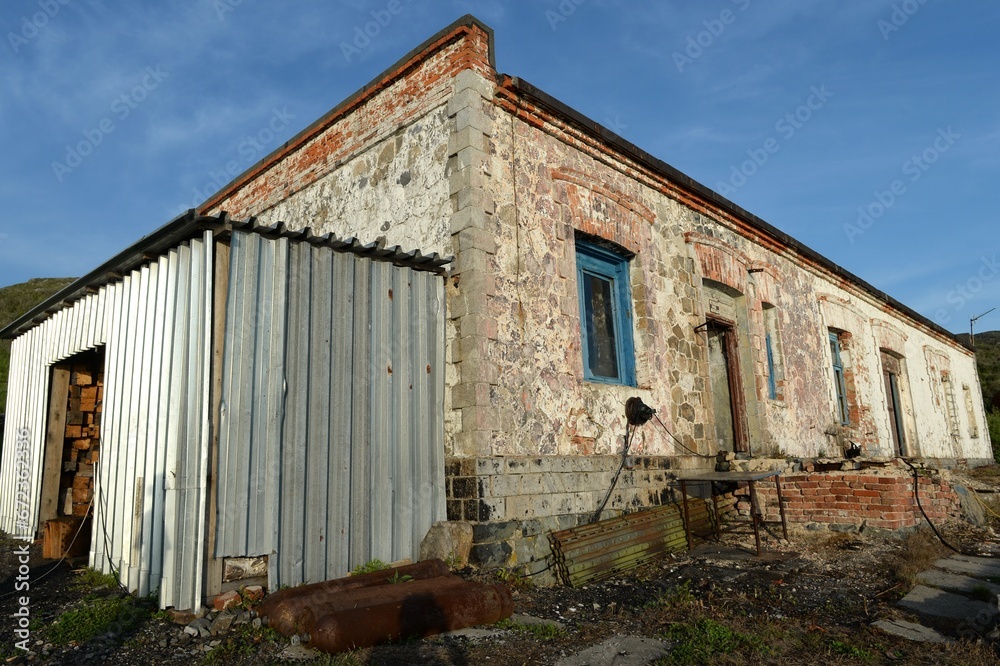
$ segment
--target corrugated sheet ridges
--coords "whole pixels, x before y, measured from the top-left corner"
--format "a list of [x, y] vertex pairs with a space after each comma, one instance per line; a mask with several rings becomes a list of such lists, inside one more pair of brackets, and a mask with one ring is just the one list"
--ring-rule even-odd
[[[339, 576], [374, 557], [388, 561], [416, 556], [419, 542], [434, 521], [443, 519], [443, 283], [436, 274], [414, 271], [352, 253], [337, 252], [320, 243], [288, 242], [287, 236], [240, 232], [233, 231], [230, 254], [230, 296], [227, 308], [225, 368], [234, 368], [223, 389], [223, 420], [220, 434], [219, 503], [216, 556], [235, 557], [278, 553], [280, 565], [270, 567], [271, 585], [291, 585]], [[287, 304], [287, 316], [278, 320], [278, 302]]]

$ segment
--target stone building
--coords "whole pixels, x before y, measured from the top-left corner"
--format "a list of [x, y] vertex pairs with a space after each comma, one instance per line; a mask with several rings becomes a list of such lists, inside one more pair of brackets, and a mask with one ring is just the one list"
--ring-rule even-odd
[[[711, 468], [720, 451], [748, 465], [810, 471], [818, 458], [836, 468], [850, 451], [853, 468], [891, 466], [895, 457], [920, 458], [932, 466], [985, 463], [993, 458], [973, 354], [944, 329], [728, 200], [517, 77], [497, 73], [491, 29], [468, 15], [444, 29], [210, 198], [196, 212], [214, 221], [256, 219], [255, 230], [273, 227], [292, 240], [329, 235], [453, 256], [443, 288], [444, 359], [442, 432], [446, 518], [473, 524], [473, 559], [488, 566], [523, 564], [533, 573], [548, 568], [548, 532], [585, 522], [601, 504], [625, 452], [625, 400], [638, 396], [658, 417], [634, 431], [625, 471], [609, 499], [606, 516], [670, 501], [673, 470]], [[814, 495], [817, 488], [857, 488], [828, 512], [800, 501], [793, 520], [839, 522], [874, 520], [886, 528], [914, 523], [903, 485], [869, 483], [857, 472], [848, 481], [802, 481]], [[225, 524], [210, 532], [220, 513], [208, 515], [207, 543], [224, 543]], [[280, 407], [303, 418], [322, 405]], [[201, 501], [210, 513], [219, 501], [209, 487]], [[248, 552], [210, 553], [205, 567], [211, 573], [213, 555], [261, 555]], [[888, 518], [877, 488], [892, 494]], [[205, 428], [212, 431], [213, 408], [205, 403]]]
[[297, 222], [314, 229], [456, 256], [447, 285], [447, 361], [445, 429], [449, 519], [478, 523], [477, 540], [511, 545], [500, 550], [510, 563], [544, 555], [546, 529], [569, 525], [597, 508], [624, 444], [624, 401], [634, 395], [656, 409], [660, 420], [639, 429], [630, 447], [639, 467], [624, 478], [608, 507], [613, 511], [659, 503], [667, 468], [712, 464], [692, 455], [731, 451], [751, 458], [839, 458], [852, 446], [863, 458], [900, 456], [984, 462], [992, 457], [973, 354], [947, 331], [750, 213], [524, 81], [495, 70], [492, 30], [467, 16], [433, 37], [344, 103], [207, 201], [201, 211]]

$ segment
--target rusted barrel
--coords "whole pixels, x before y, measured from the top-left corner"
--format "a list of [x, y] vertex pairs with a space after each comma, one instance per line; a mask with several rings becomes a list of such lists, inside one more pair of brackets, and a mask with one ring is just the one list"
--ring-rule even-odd
[[491, 624], [513, 615], [513, 599], [506, 587], [467, 582], [458, 585], [448, 586], [435, 590], [419, 591], [406, 585], [391, 585], [375, 588], [386, 594], [383, 599], [372, 598], [370, 605], [352, 609], [332, 611], [316, 618], [314, 628], [309, 637], [308, 646], [325, 652], [334, 653], [357, 648], [369, 647], [386, 641], [422, 637], [483, 624]]
[[450, 574], [433, 578], [392, 583], [385, 581], [381, 584], [358, 588], [343, 590], [319, 589], [308, 595], [295, 597], [281, 601], [268, 615], [269, 626], [285, 636], [314, 632], [316, 619], [328, 613], [368, 606], [374, 603], [383, 603], [387, 597], [394, 598], [408, 594], [421, 594], [465, 584], [464, 579]]
[[294, 627], [294, 617], [290, 617], [289, 603], [295, 599], [318, 594], [324, 596], [342, 591], [381, 585], [409, 576], [411, 580], [421, 580], [449, 575], [449, 566], [439, 559], [431, 559], [408, 565], [306, 585], [283, 589], [268, 595], [257, 611], [260, 615], [268, 618], [270, 626], [274, 626], [279, 632], [289, 636], [275, 625]]

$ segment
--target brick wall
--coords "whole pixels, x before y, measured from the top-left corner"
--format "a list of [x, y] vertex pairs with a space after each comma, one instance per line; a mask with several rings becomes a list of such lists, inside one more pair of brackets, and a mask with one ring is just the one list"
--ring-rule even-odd
[[[808, 523], [888, 529], [892, 530], [917, 526], [924, 521], [914, 496], [914, 484], [912, 476], [902, 474], [888, 475], [882, 474], [816, 473], [781, 476], [781, 483], [787, 522], [792, 523]], [[935, 525], [962, 516], [958, 495], [945, 480], [935, 477], [921, 477], [919, 481], [920, 502]], [[759, 482], [757, 486], [760, 499], [765, 503], [765, 515], [768, 520], [779, 519], [774, 482]], [[737, 509], [747, 510], [746, 497], [748, 491], [744, 488], [736, 491]]]

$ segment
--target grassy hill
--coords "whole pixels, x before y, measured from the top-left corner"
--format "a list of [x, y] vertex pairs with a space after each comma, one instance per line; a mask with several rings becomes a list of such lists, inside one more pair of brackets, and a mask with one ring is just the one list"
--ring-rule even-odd
[[[46, 298], [72, 282], [76, 278], [35, 278], [27, 282], [0, 288], [0, 329]], [[4, 413], [6, 406], [7, 380], [9, 371], [10, 349], [12, 343], [8, 340], [0, 340], [0, 413]]]
[[[978, 369], [982, 388], [984, 401], [989, 410], [994, 397], [1000, 396], [1000, 331], [976, 333], [975, 342]], [[967, 344], [969, 340], [969, 334], [962, 334], [957, 337]]]

